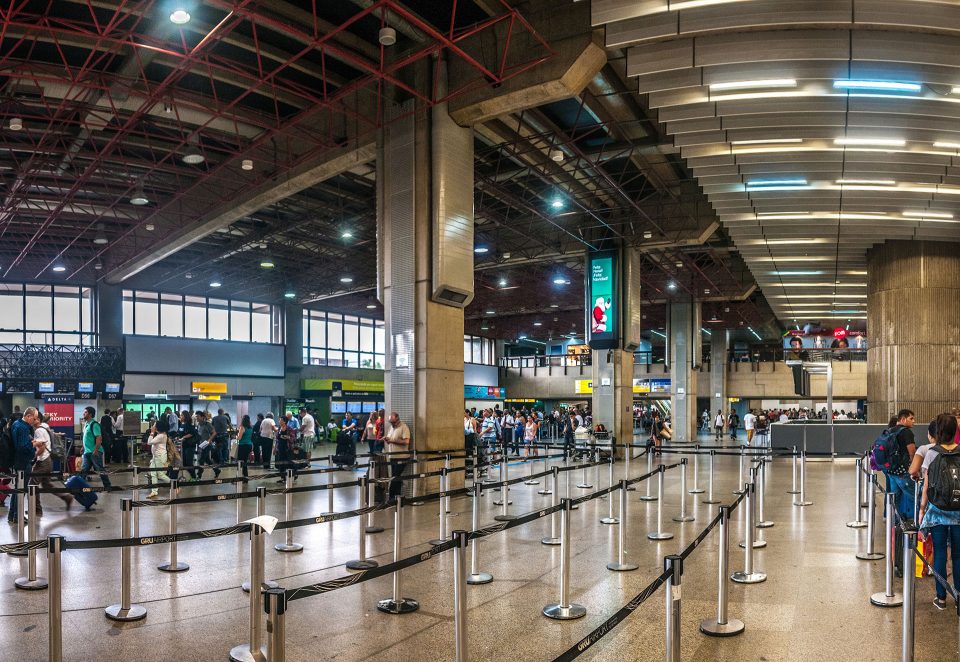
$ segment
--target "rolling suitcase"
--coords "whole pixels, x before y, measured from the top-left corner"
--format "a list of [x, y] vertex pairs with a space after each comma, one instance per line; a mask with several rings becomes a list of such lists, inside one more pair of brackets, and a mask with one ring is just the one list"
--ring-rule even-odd
[[73, 475], [65, 483], [65, 488], [71, 490], [71, 493], [75, 500], [87, 510], [89, 510], [98, 502], [98, 496], [96, 492], [88, 491], [91, 487], [83, 478], [78, 475]]
[[341, 467], [346, 466], [352, 466], [356, 464], [356, 447], [351, 435], [345, 434], [340, 434], [338, 438], [335, 455], [333, 457], [334, 464]]

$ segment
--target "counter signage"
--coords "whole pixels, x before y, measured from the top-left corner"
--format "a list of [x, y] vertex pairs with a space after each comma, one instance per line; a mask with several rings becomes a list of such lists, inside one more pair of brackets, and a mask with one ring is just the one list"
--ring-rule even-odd
[[43, 411], [50, 416], [49, 425], [53, 431], [64, 435], [71, 444], [74, 438], [74, 394], [56, 394], [52, 393], [44, 395], [44, 402]]

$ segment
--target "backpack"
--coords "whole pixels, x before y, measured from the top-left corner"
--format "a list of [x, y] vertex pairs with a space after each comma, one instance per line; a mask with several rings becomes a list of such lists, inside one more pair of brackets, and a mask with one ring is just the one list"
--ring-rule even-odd
[[934, 446], [929, 452], [934, 452], [938, 454], [931, 463], [927, 472], [927, 493], [929, 501], [938, 508], [947, 511], [960, 511], [960, 447], [949, 452], [938, 446]]
[[7, 468], [12, 468], [15, 460], [15, 451], [10, 426], [4, 426], [0, 432], [0, 467]]
[[891, 472], [897, 470], [904, 470], [909, 462], [905, 453], [896, 439], [905, 426], [896, 425], [883, 431], [873, 444], [870, 455], [870, 461], [871, 469], [875, 471]]

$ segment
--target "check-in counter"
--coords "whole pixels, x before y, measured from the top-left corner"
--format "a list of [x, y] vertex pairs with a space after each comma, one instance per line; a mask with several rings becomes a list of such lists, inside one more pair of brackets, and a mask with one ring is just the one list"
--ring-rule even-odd
[[809, 420], [771, 424], [770, 443], [772, 447], [789, 448], [796, 446], [798, 450], [803, 450], [815, 457], [820, 456], [849, 457], [853, 454], [859, 454], [869, 450], [875, 440], [886, 427], [880, 424], [867, 424], [856, 421], [834, 421], [832, 426], [829, 421]]

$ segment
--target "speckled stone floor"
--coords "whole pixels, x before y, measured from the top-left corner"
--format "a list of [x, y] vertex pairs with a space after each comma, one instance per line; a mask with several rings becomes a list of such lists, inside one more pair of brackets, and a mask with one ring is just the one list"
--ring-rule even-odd
[[[899, 660], [901, 610], [871, 607], [868, 596], [883, 588], [884, 563], [856, 560], [867, 530], [846, 528], [853, 511], [853, 464], [848, 462], [809, 462], [806, 508], [792, 506], [790, 460], [775, 461], [767, 481], [766, 514], [776, 525], [761, 532], [768, 546], [755, 552], [755, 567], [768, 574], [768, 581], [754, 585], [728, 584], [731, 617], [743, 619], [747, 630], [736, 638], [714, 639], [699, 634], [698, 623], [715, 615], [717, 582], [717, 530], [686, 561], [682, 587], [681, 657], [685, 660], [759, 661], [828, 660]], [[494, 583], [468, 588], [469, 651], [471, 660], [552, 660], [626, 603], [662, 570], [662, 557], [686, 547], [718, 511], [699, 495], [687, 497], [695, 522], [675, 524], [680, 495], [678, 473], [667, 481], [663, 527], [676, 535], [666, 542], [650, 542], [645, 535], [655, 527], [657, 504], [638, 501], [643, 489], [630, 493], [626, 557], [641, 566], [624, 574], [607, 571], [619, 525], [601, 525], [608, 502], [594, 499], [572, 514], [571, 598], [588, 608], [586, 618], [559, 623], [541, 616], [542, 606], [558, 599], [560, 548], [541, 545], [550, 523], [542, 519], [481, 541], [480, 568], [495, 575]], [[166, 545], [133, 549], [133, 600], [149, 610], [145, 621], [121, 625], [104, 618], [103, 607], [118, 601], [120, 550], [68, 551], [63, 556], [64, 660], [208, 661], [226, 659], [230, 648], [247, 640], [248, 599], [238, 586], [248, 575], [248, 537], [239, 535], [180, 544], [178, 557], [191, 565], [189, 572], [171, 575], [155, 570], [168, 554]], [[390, 576], [290, 603], [287, 620], [287, 661], [453, 660], [453, 557], [449, 552], [405, 571], [403, 594], [418, 600], [422, 608], [413, 614], [394, 616], [376, 611], [376, 602], [391, 595]], [[348, 520], [296, 530], [296, 539], [306, 547], [302, 553], [284, 554], [272, 550], [280, 534], [267, 538], [266, 575], [291, 588], [348, 574], [342, 564], [357, 556], [357, 523]], [[25, 572], [26, 560], [4, 555], [0, 560], [0, 648], [7, 659], [22, 662], [47, 659], [47, 593], [16, 591], [13, 580]], [[664, 654], [664, 598], [662, 589], [580, 658], [598, 661], [661, 660]], [[120, 494], [103, 495], [96, 512], [65, 511], [55, 497], [46, 496], [40, 534], [61, 533], [71, 539], [118, 537]], [[957, 618], [953, 610], [934, 610], [932, 580], [918, 579], [916, 660], [957, 660]], [[235, 505], [231, 502], [179, 507], [180, 531], [231, 525], [235, 520]], [[437, 505], [410, 508], [404, 527], [404, 557], [427, 547], [417, 543], [437, 536]], [[387, 563], [392, 555], [392, 514], [382, 511], [376, 518], [388, 531], [367, 537], [370, 556]], [[717, 460], [715, 492], [725, 502], [733, 501], [738, 469], [735, 457]], [[535, 486], [517, 485], [511, 492], [514, 512], [527, 512], [550, 502]], [[327, 511], [325, 492], [296, 495], [294, 517], [306, 517]], [[143, 509], [140, 534], [166, 533], [166, 509]], [[735, 545], [743, 536], [742, 508], [731, 525], [730, 571], [742, 569], [744, 553]], [[469, 528], [470, 498], [453, 499], [450, 528]], [[356, 508], [356, 490], [337, 492], [335, 510]], [[499, 511], [492, 492], [483, 497], [482, 521], [487, 524]], [[268, 513], [282, 515], [283, 498], [268, 497]], [[184, 490], [183, 495], [232, 491], [230, 486]], [[2, 525], [0, 542], [15, 540], [14, 527]], [[243, 518], [255, 515], [253, 500], [243, 502]], [[606, 471], [590, 478], [595, 485], [606, 486]], [[645, 460], [632, 464], [634, 477], [645, 470]], [[707, 484], [706, 462], [701, 464], [700, 486]], [[306, 476], [298, 485], [326, 479]], [[511, 471], [528, 472], [527, 466], [512, 466]]]

